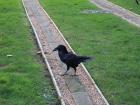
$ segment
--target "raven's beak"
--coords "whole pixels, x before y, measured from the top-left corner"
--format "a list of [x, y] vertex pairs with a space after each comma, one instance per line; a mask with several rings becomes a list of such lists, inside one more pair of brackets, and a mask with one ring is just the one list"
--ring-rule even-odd
[[57, 51], [57, 48], [56, 48], [52, 51]]

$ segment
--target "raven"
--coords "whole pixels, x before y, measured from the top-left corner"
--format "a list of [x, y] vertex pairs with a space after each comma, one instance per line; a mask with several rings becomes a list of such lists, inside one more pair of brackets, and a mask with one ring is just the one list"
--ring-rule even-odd
[[92, 58], [85, 56], [79, 56], [67, 51], [66, 47], [63, 45], [59, 45], [52, 51], [58, 51], [58, 54], [61, 61], [66, 64], [67, 67], [67, 71], [62, 75], [64, 76], [70, 68], [71, 66], [75, 71], [75, 76], [76, 74], [76, 67], [82, 62], [84, 62]]

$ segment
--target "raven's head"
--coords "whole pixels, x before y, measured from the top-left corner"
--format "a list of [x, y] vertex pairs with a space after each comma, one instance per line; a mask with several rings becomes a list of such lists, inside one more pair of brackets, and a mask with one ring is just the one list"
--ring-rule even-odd
[[59, 45], [52, 51], [61, 51], [67, 53], [68, 53], [68, 52], [65, 46], [63, 45]]

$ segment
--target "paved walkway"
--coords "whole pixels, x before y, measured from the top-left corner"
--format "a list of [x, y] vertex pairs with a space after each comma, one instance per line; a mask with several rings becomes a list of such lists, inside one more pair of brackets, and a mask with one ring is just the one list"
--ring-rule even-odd
[[[23, 0], [23, 4], [25, 8], [28, 19], [29, 19], [33, 29], [35, 33], [35, 35], [43, 56], [47, 65], [48, 65], [48, 69], [50, 73], [54, 84], [58, 93], [62, 105], [108, 105], [108, 103], [97, 86], [88, 73], [84, 67], [85, 66], [80, 65], [77, 70], [78, 76], [68, 76], [70, 75], [62, 76], [59, 75], [65, 73], [66, 67], [60, 60], [57, 53], [53, 53], [52, 50], [57, 46], [60, 44], [66, 45], [70, 52], [72, 50], [66, 41], [61, 33], [55, 25], [48, 15], [43, 9], [40, 5], [37, 0]], [[72, 70], [68, 73], [71, 74], [73, 73], [73, 70]]]
[[128, 10], [121, 7], [110, 2], [106, 0], [90, 0], [92, 3], [96, 5], [100, 8], [104, 10], [106, 10], [113, 13], [114, 14], [124, 19], [125, 20], [126, 20], [131, 23], [139, 27], [140, 27], [140, 15], [138, 15]]

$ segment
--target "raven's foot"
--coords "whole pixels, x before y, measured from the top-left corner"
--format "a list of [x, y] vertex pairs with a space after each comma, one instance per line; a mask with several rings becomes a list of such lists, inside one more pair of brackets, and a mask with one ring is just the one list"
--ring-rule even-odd
[[69, 75], [66, 73], [62, 74], [60, 75], [62, 76]]

